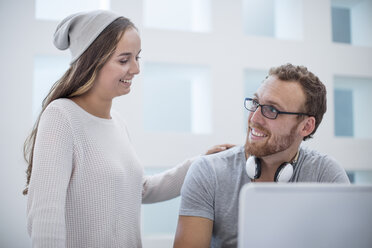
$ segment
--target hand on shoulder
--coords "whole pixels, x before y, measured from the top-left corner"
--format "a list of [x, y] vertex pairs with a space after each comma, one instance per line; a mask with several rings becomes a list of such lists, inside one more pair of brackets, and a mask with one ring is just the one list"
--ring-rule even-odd
[[231, 144], [225, 143], [227, 144], [222, 144], [216, 145], [212, 147], [208, 150], [207, 151], [205, 154], [206, 155], [208, 155], [216, 153], [223, 151], [224, 151], [235, 146], [235, 144]]

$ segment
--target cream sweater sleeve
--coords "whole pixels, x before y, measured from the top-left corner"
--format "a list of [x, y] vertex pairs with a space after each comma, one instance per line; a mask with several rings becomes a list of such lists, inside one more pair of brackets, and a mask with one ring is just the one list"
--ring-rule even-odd
[[28, 231], [31, 237], [33, 247], [66, 247], [65, 207], [66, 193], [72, 171], [73, 141], [71, 127], [62, 110], [55, 107], [48, 107], [44, 112], [41, 117], [35, 143], [33, 165], [29, 191], [27, 211]]
[[186, 160], [180, 164], [171, 169], [164, 171], [166, 172], [161, 173], [151, 176], [144, 176], [143, 183], [142, 199], [142, 203], [151, 203], [168, 200], [176, 197], [180, 195], [180, 191], [184, 181], [184, 179], [190, 166], [195, 159], [199, 157], [199, 156]]

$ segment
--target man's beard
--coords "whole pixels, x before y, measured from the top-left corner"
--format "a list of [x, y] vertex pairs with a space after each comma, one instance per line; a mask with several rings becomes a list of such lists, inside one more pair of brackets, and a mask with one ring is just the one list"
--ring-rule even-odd
[[[249, 140], [249, 132], [247, 135], [246, 147], [246, 151], [249, 155], [253, 155], [257, 157], [262, 157], [274, 154], [285, 150], [289, 148], [295, 141], [297, 137], [296, 132], [297, 127], [301, 123], [297, 123], [290, 131], [291, 132], [287, 135], [283, 135], [277, 136], [270, 140], [269, 140], [263, 144], [251, 144]], [[256, 125], [255, 127], [261, 130], [263, 130], [268, 131], [262, 127]], [[269, 132], [264, 132], [267, 133]]]

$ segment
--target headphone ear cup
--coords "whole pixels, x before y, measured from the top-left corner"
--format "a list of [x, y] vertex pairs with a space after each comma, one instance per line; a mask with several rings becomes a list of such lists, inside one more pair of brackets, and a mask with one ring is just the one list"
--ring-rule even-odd
[[292, 177], [293, 173], [293, 165], [287, 162], [280, 165], [275, 174], [274, 179], [275, 182], [289, 182]]
[[247, 160], [246, 165], [246, 171], [248, 175], [251, 179], [256, 179], [260, 177], [261, 173], [261, 167], [259, 159], [254, 156], [250, 156]]

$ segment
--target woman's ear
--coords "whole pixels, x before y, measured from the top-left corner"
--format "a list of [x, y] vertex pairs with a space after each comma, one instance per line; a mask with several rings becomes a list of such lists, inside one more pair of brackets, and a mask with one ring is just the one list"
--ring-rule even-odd
[[302, 128], [301, 133], [303, 137], [305, 137], [311, 134], [315, 128], [315, 124], [316, 122], [315, 117], [311, 116], [306, 118], [305, 119], [303, 125], [302, 123]]

